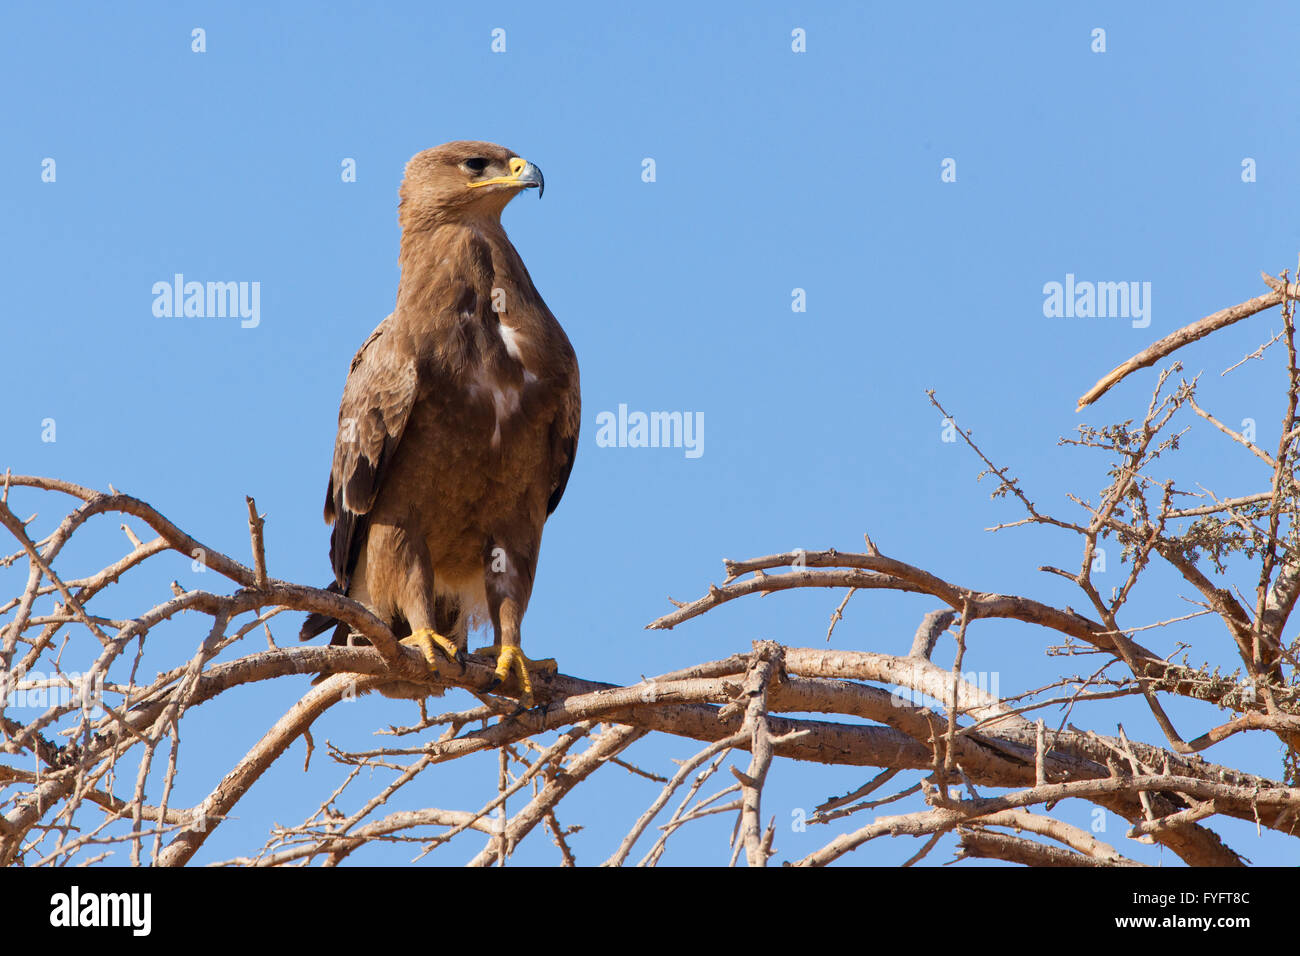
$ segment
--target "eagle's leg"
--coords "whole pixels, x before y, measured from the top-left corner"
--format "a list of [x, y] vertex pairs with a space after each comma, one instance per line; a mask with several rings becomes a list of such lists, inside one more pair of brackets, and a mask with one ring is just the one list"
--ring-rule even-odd
[[439, 619], [439, 608], [434, 589], [434, 571], [425, 538], [415, 530], [402, 525], [394, 524], [382, 528], [383, 537], [376, 537], [379, 527], [373, 529], [371, 543], [382, 556], [380, 570], [387, 571], [388, 592], [411, 628], [411, 633], [400, 642], [418, 648], [432, 672], [440, 672], [448, 660], [463, 671], [463, 652], [455, 638], [445, 636], [448, 624], [445, 612]]
[[489, 690], [502, 685], [513, 675], [516, 679], [520, 694], [519, 703], [521, 711], [535, 706], [536, 700], [530, 671], [552, 676], [558, 668], [554, 659], [531, 660], [523, 654], [520, 642], [520, 621], [522, 614], [518, 603], [511, 597], [505, 597], [498, 602], [490, 601], [496, 642], [491, 648], [485, 649], [485, 653], [492, 654], [496, 659], [494, 678]]

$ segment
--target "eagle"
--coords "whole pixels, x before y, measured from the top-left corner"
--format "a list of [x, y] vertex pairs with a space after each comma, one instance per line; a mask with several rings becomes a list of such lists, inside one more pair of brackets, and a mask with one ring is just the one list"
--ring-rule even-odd
[[[329, 587], [356, 600], [386, 622], [404, 642], [418, 647], [433, 671], [464, 663], [470, 629], [490, 621], [494, 637], [495, 687], [516, 677], [521, 708], [535, 705], [530, 669], [554, 670], [554, 661], [530, 661], [521, 650], [521, 625], [533, 588], [544, 524], [564, 495], [576, 452], [580, 421], [579, 372], [575, 352], [500, 223], [501, 212], [517, 194], [534, 187], [541, 197], [545, 182], [538, 167], [498, 144], [460, 140], [420, 152], [408, 162], [400, 189], [400, 277], [394, 309], [367, 338], [353, 358], [343, 391], [324, 509], [335, 581]], [[312, 613], [303, 624], [299, 639], [307, 640], [334, 626], [333, 645], [349, 642], [348, 627], [326, 616]]]

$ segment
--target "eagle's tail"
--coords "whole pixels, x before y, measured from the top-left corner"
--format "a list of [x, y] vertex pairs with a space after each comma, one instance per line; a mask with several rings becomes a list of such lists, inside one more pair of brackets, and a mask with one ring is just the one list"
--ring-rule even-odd
[[[334, 645], [346, 644], [349, 630], [348, 626], [337, 619], [325, 614], [313, 612], [308, 615], [301, 628], [299, 635], [299, 641], [306, 641], [332, 628], [336, 630], [330, 643]], [[337, 582], [332, 582], [324, 589], [334, 593], [343, 593]]]

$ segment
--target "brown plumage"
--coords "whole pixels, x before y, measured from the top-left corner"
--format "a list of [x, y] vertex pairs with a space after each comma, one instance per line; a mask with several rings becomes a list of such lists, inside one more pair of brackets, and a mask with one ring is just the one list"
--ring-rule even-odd
[[[409, 161], [400, 191], [401, 273], [395, 310], [372, 333], [353, 358], [344, 391], [324, 513], [331, 531], [334, 588], [364, 604], [401, 634], [409, 631], [433, 667], [445, 663], [434, 655], [461, 657], [471, 625], [490, 620], [498, 647], [498, 679], [517, 675], [526, 703], [533, 695], [520, 645], [520, 626], [532, 590], [544, 523], [564, 493], [575, 455], [580, 419], [579, 375], [575, 354], [563, 330], [541, 297], [499, 220], [504, 206], [527, 187], [544, 187], [540, 171], [505, 148], [484, 142], [453, 142], [419, 153]], [[302, 640], [320, 633], [336, 622], [313, 614], [302, 627]], [[340, 626], [332, 643], [345, 642], [347, 630]]]

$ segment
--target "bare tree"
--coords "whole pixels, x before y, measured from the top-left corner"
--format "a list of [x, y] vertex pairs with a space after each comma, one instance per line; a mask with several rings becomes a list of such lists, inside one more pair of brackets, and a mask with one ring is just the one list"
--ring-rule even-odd
[[[1295, 468], [1300, 427], [1294, 312], [1297, 285], [1265, 274], [1271, 292], [1213, 314], [1161, 340], [1106, 375], [1079, 403], [1082, 409], [1128, 375], [1233, 322], [1279, 306], [1283, 329], [1227, 372], [1250, 367], [1275, 345], [1286, 352], [1278, 441], [1267, 450], [1201, 406], [1177, 362], [1160, 373], [1142, 417], [1106, 426], [1083, 426], [1064, 444], [1105, 454], [1110, 482], [1097, 498], [1073, 497], [1075, 517], [1053, 517], [977, 445], [932, 392], [930, 397], [1021, 515], [1001, 527], [1041, 524], [1078, 536], [1078, 568], [1042, 568], [1078, 587], [1083, 611], [949, 581], [867, 544], [861, 553], [802, 550], [725, 563], [726, 579], [648, 626], [671, 629], [737, 598], [812, 587], [844, 591], [827, 627], [827, 641], [859, 590], [924, 595], [934, 600], [905, 655], [756, 643], [747, 651], [621, 687], [563, 674], [544, 681], [541, 706], [520, 713], [512, 686], [492, 688], [492, 663], [472, 657], [456, 672], [434, 674], [367, 609], [339, 595], [269, 577], [260, 515], [248, 499], [252, 568], [196, 540], [141, 499], [48, 478], [6, 475], [0, 521], [18, 544], [2, 565], [27, 568], [26, 582], [0, 613], [0, 733], [0, 862], [11, 865], [89, 863], [124, 849], [132, 862], [174, 866], [189, 862], [266, 771], [302, 736], [312, 757], [312, 721], [339, 702], [374, 689], [394, 694], [462, 688], [478, 700], [466, 709], [431, 716], [421, 698], [419, 722], [387, 732], [414, 742], [355, 753], [329, 747], [342, 779], [300, 825], [278, 827], [229, 864], [335, 864], [375, 842], [408, 842], [427, 851], [457, 839], [472, 865], [502, 864], [534, 830], [549, 834], [564, 865], [576, 863], [560, 801], [610, 763], [655, 780], [659, 792], [647, 808], [627, 807], [627, 835], [602, 862], [656, 864], [679, 829], [714, 814], [735, 815], [731, 860], [762, 866], [775, 854], [775, 823], [763, 811], [764, 782], [777, 759], [870, 768], [860, 788], [822, 802], [805, 822], [827, 827], [828, 841], [793, 864], [826, 865], [879, 836], [926, 837], [909, 864], [923, 858], [945, 833], [959, 833], [959, 854], [1037, 865], [1127, 866], [1139, 863], [1053, 811], [1066, 797], [1083, 800], [1128, 819], [1130, 839], [1161, 844], [1191, 866], [1239, 865], [1244, 861], [1213, 826], [1231, 817], [1290, 837], [1300, 810], [1296, 641], [1285, 632], [1300, 589]], [[222, 708], [234, 688], [309, 673], [324, 674], [194, 806], [175, 806], [176, 781], [184, 768], [181, 727], [194, 707]], [[1096, 667], [1006, 697], [962, 676], [966, 647], [994, 619], [1032, 624], [1045, 652], [1067, 662], [1091, 654]], [[1260, 465], [1257, 485], [1223, 495], [1162, 476], [1188, 427], [1199, 418], [1222, 432]], [[385, 811], [392, 796], [441, 764], [485, 751], [499, 753], [498, 786], [473, 807]], [[114, 614], [114, 586], [125, 573], [144, 574], [167, 552], [178, 552], [230, 582], [228, 593], [180, 588], [148, 609]], [[1231, 674], [1162, 657], [1139, 643], [1142, 630], [1219, 620], [1239, 667]], [[344, 620], [368, 645], [277, 647], [269, 624], [284, 611], [318, 611]], [[139, 671], [146, 644], [187, 611], [204, 616], [203, 637], [190, 660], [147, 680]], [[1278, 781], [1209, 762], [1198, 755], [1237, 734], [1275, 737], [1283, 752]], [[130, 546], [126, 554], [79, 578], [63, 574], [70, 542], [96, 536], [99, 516], [116, 516]], [[1169, 593], [1164, 620], [1134, 623], [1129, 599], [1158, 563], [1172, 570], [1195, 593], [1191, 606]], [[641, 769], [624, 754], [651, 733], [694, 739], [703, 746], [668, 775]], [[66, 517], [40, 539], [12, 507], [20, 495], [73, 500]], [[1164, 740], [1135, 741], [1109, 718], [1109, 702], [1141, 697]], [[1099, 547], [1108, 538], [1122, 547], [1123, 580], [1105, 595], [1093, 576]], [[1196, 727], [1179, 726], [1168, 705], [1179, 697], [1204, 704]], [[881, 817], [868, 812], [916, 795], [926, 808]], [[952, 668], [931, 661], [945, 634], [956, 644]], [[1065, 715], [1051, 728], [1038, 713], [1050, 707]]]

